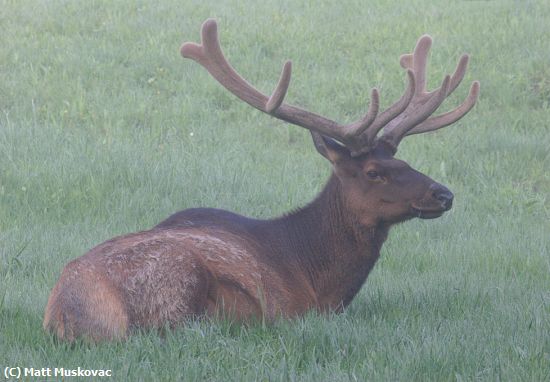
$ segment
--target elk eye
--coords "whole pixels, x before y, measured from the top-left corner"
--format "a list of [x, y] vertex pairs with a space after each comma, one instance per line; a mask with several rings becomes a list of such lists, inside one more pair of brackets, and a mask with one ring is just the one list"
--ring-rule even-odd
[[374, 170], [371, 170], [367, 172], [367, 177], [370, 179], [374, 180], [380, 177], [378, 172]]

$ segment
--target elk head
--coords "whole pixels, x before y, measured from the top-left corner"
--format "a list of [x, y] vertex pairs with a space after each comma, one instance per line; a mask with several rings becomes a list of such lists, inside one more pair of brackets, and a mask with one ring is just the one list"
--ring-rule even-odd
[[181, 47], [181, 56], [193, 59], [207, 69], [210, 74], [229, 91], [255, 108], [274, 117], [310, 130], [317, 151], [332, 163], [335, 174], [341, 182], [342, 197], [348, 207], [364, 225], [370, 226], [380, 223], [393, 224], [413, 217], [428, 218], [439, 217], [452, 206], [453, 194], [447, 188], [415, 170], [406, 163], [394, 158], [398, 145], [405, 136], [432, 131], [452, 124], [469, 112], [476, 102], [479, 92], [479, 82], [473, 82], [466, 100], [454, 110], [435, 116], [431, 116], [448, 96], [454, 91], [463, 79], [468, 64], [468, 54], [462, 56], [453, 74], [445, 76], [439, 88], [432, 91], [426, 91], [426, 72], [427, 56], [433, 40], [426, 34], [419, 39], [413, 53], [401, 56], [400, 63], [407, 73], [408, 83], [402, 97], [384, 111], [379, 111], [379, 94], [377, 89], [372, 89], [370, 106], [365, 116], [358, 121], [345, 125], [283, 102], [289, 86], [291, 73], [291, 61], [285, 63], [277, 86], [270, 97], [258, 91], [237, 73], [226, 60], [219, 45], [216, 20], [208, 19], [202, 25], [202, 44], [186, 43]]

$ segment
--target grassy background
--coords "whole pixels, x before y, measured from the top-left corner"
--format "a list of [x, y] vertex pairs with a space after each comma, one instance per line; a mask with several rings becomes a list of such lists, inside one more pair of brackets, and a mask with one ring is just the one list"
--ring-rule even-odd
[[[113, 380], [281, 380], [329, 381], [336, 380], [550, 380], [550, 30], [550, 3], [543, 1], [474, 1], [436, 2], [348, 1], [265, 2], [241, 1], [70, 1], [4, 0], [0, 9], [2, 32], [0, 64], [0, 366], [113, 369]], [[198, 64], [181, 60], [178, 49], [182, 41], [199, 41], [199, 27], [208, 16], [219, 19], [221, 44], [233, 65], [260, 89], [270, 93], [285, 59], [292, 57], [295, 71], [287, 100], [340, 121], [352, 121], [364, 112], [371, 86], [381, 89], [383, 107], [401, 94], [406, 79], [397, 62], [400, 54], [411, 51], [419, 35], [427, 32], [435, 38], [429, 71], [429, 84], [435, 87], [445, 73], [453, 70], [462, 51], [472, 54], [466, 82], [444, 106], [449, 108], [466, 97], [469, 81], [481, 80], [481, 98], [473, 111], [457, 124], [437, 133], [411, 137], [402, 144], [398, 157], [452, 189], [457, 199], [452, 211], [436, 221], [411, 221], [394, 229], [383, 249], [383, 257], [346, 313], [328, 317], [313, 315], [272, 326], [244, 327], [225, 322], [201, 322], [170, 333], [162, 339], [155, 333], [140, 334], [121, 344], [57, 344], [41, 330], [42, 313], [49, 293], [65, 263], [112, 236], [151, 227], [174, 211], [195, 206], [219, 207], [255, 217], [272, 217], [309, 202], [321, 188], [331, 169], [315, 151], [305, 130], [270, 119], [229, 95]]]

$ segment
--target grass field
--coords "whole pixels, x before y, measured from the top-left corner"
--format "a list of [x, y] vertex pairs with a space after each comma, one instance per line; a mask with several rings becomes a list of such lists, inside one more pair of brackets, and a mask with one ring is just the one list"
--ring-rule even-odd
[[[302, 2], [206, 1], [71, 1], [5, 0], [0, 7], [1, 42], [0, 53], [0, 361], [3, 375], [5, 366], [112, 369], [114, 377], [101, 380], [157, 381], [287, 381], [408, 380], [459, 381], [550, 381], [550, 2], [544, 1], [397, 1]], [[439, 132], [411, 137], [401, 145], [398, 157], [452, 189], [456, 198], [454, 209], [438, 220], [408, 222], [392, 230], [381, 259], [347, 312], [332, 316], [309, 315], [302, 319], [267, 325], [240, 326], [229, 322], [198, 322], [159, 337], [155, 332], [136, 335], [124, 343], [60, 345], [42, 331], [41, 323], [46, 300], [64, 265], [93, 246], [119, 234], [147, 229], [178, 209], [201, 206], [221, 208], [256, 217], [272, 217], [307, 203], [322, 188], [331, 166], [315, 151], [308, 133], [260, 114], [227, 93], [200, 66], [179, 56], [179, 44], [184, 41], [199, 41], [200, 24], [208, 17], [217, 17], [222, 45], [232, 64], [260, 89], [270, 93], [285, 59], [293, 59], [294, 71], [288, 101], [340, 121], [350, 121], [364, 113], [371, 87], [379, 87], [384, 107], [404, 90], [405, 76], [397, 61], [400, 54], [411, 51], [418, 37], [427, 32], [434, 37], [429, 73], [429, 86], [436, 86], [445, 73], [452, 71], [462, 51], [471, 53], [471, 63], [464, 83], [443, 106], [448, 108], [464, 99], [472, 79], [481, 81], [481, 96], [474, 110], [457, 124]]]

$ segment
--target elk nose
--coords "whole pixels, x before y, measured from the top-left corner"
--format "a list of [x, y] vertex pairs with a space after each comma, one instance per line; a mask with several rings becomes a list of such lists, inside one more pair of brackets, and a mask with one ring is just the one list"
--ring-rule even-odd
[[430, 186], [430, 190], [432, 191], [432, 195], [436, 200], [440, 201], [443, 207], [447, 210], [451, 208], [454, 195], [449, 189], [442, 185], [437, 183], [435, 183]]

